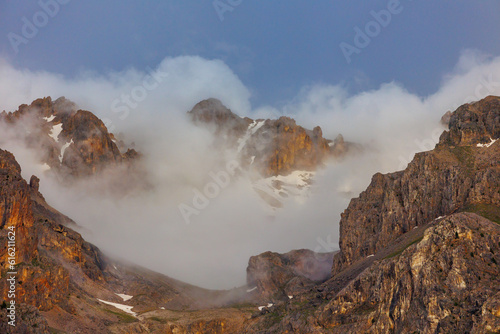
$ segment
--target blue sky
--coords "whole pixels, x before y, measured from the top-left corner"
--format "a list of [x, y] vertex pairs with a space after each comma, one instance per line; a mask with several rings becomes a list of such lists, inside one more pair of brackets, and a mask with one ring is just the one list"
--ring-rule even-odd
[[[496, 36], [500, 30], [500, 2], [491, 0], [471, 1], [419, 1], [401, 0], [396, 14], [391, 15], [391, 19], [359, 54], [353, 54], [348, 65], [339, 45], [344, 42], [354, 46], [355, 26], [363, 30], [374, 18], [371, 13], [386, 9], [392, 1], [320, 1], [278, 0], [274, 1], [222, 0], [218, 2], [231, 6], [233, 10], [224, 12], [222, 22], [212, 1], [94, 0], [65, 0], [58, 13], [39, 28], [37, 35], [18, 46], [19, 52], [14, 52], [7, 34], [12, 33], [22, 36], [23, 16], [33, 23], [33, 16], [42, 9], [38, 1], [23, 1], [3, 0], [0, 4], [0, 55], [18, 69], [45, 70], [71, 78], [82, 71], [120, 71], [132, 67], [142, 70], [157, 66], [164, 58], [185, 55], [197, 55], [209, 59], [222, 59], [252, 92], [251, 102], [254, 107], [262, 105], [280, 106], [296, 96], [302, 87], [317, 84], [342, 84], [352, 93], [377, 88], [380, 84], [396, 80], [410, 91], [423, 97], [436, 91], [440, 85], [443, 75], [453, 70], [463, 49], [475, 49], [494, 56], [500, 55], [500, 39]], [[46, 4], [56, 0], [41, 0]]]

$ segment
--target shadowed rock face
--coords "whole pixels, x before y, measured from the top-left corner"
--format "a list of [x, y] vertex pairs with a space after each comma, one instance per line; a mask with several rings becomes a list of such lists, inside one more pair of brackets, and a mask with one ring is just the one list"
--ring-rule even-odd
[[386, 246], [396, 237], [420, 225], [425, 224], [440, 216], [445, 216], [471, 204], [480, 203], [500, 205], [500, 143], [495, 143], [488, 147], [480, 147], [476, 145], [499, 138], [500, 127], [496, 125], [500, 117], [500, 99], [496, 97], [489, 97], [479, 102], [460, 107], [451, 115], [450, 130], [444, 133], [435, 150], [416, 154], [413, 160], [404, 171], [384, 175], [380, 174], [374, 175], [368, 188], [352, 201], [342, 215], [340, 223], [340, 254], [336, 257], [332, 272], [338, 272], [359, 259], [367, 256]]
[[360, 150], [360, 146], [344, 141], [341, 136], [333, 142], [324, 138], [320, 126], [316, 127], [312, 130], [308, 130], [296, 124], [295, 120], [284, 116], [274, 120], [253, 120], [247, 117], [241, 118], [223, 105], [218, 99], [210, 99], [199, 102], [189, 113], [195, 123], [208, 126], [214, 129], [217, 145], [230, 146], [237, 150], [242, 161], [242, 165], [257, 169], [263, 177], [286, 175], [294, 171], [301, 170], [311, 171], [322, 165], [330, 157], [341, 158], [351, 150], [355, 151]]
[[296, 250], [283, 254], [268, 252], [250, 258], [247, 270], [247, 286], [257, 288], [255, 292], [263, 302], [275, 299], [282, 299], [286, 300], [295, 295], [305, 291], [319, 281], [323, 281], [329, 277], [333, 259], [333, 253], [315, 253], [309, 250], [304, 249], [302, 250]]
[[421, 240], [408, 246], [402, 251], [375, 262], [333, 295], [325, 294], [332, 282], [328, 281], [307, 293], [297, 296], [286, 304], [278, 305], [267, 313], [248, 322], [242, 333], [336, 333], [340, 334], [375, 333], [465, 333], [497, 333], [500, 329], [500, 238], [500, 225], [473, 213], [458, 213], [449, 216], [426, 230]]
[[217, 134], [220, 135], [241, 136], [246, 130], [251, 120], [249, 119], [244, 119], [235, 114], [229, 109], [223, 105], [221, 101], [213, 98], [204, 100], [195, 105], [192, 110], [188, 112], [194, 122], [198, 124], [208, 124], [214, 126]]

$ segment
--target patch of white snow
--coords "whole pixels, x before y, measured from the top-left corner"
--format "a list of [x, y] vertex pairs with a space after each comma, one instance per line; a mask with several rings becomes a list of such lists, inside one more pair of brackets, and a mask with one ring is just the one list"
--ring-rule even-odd
[[133, 296], [124, 294], [118, 294], [117, 292], [116, 296], [117, 295], [123, 299], [123, 301], [126, 301], [131, 299], [132, 297], [133, 299]]
[[48, 135], [54, 139], [54, 141], [59, 142], [59, 141], [58, 137], [62, 130], [62, 123], [54, 125]]
[[490, 143], [484, 144], [480, 144], [482, 143], [477, 144], [477, 147], [485, 147], [487, 148], [494, 144], [497, 140], [498, 139], [493, 140], [490, 136]]
[[60, 163], [62, 163], [65, 151], [73, 142], [72, 138], [71, 141], [63, 145], [63, 147], [61, 149], [61, 153], [59, 157]]
[[43, 173], [44, 172], [50, 170], [51, 168], [47, 163], [43, 163], [45, 164], [41, 165], [41, 169]]
[[115, 303], [98, 299], [101, 302], [112, 306], [134, 316], [135, 317], [138, 315], [130, 309], [134, 308], [133, 307], [133, 306], [126, 305], [117, 303]]
[[249, 126], [244, 136], [238, 140], [238, 147], [237, 152], [241, 152], [249, 138], [261, 127], [264, 125], [265, 121], [263, 119], [263, 121], [256, 122], [258, 121], [253, 121]]

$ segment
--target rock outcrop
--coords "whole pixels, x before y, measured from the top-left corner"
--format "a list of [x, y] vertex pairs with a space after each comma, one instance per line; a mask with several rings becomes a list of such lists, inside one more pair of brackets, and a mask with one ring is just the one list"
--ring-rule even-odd
[[500, 330], [500, 265], [500, 221], [494, 222], [473, 213], [455, 213], [443, 219], [427, 229], [421, 238], [406, 245], [402, 250], [387, 255], [369, 265], [355, 277], [336, 289], [332, 289], [336, 276], [287, 302], [274, 305], [268, 312], [262, 313], [247, 322], [241, 333], [336, 333], [340, 334], [379, 333], [495, 333]]
[[312, 286], [329, 278], [333, 259], [333, 253], [317, 253], [304, 249], [301, 250], [296, 250], [283, 254], [268, 252], [250, 258], [247, 270], [247, 284], [259, 298], [263, 302], [282, 299], [286, 300], [291, 298], [295, 295], [306, 291]]
[[499, 97], [493, 96], [489, 96], [476, 103], [465, 104], [460, 107], [453, 113], [449, 116], [449, 131], [444, 132], [440, 139], [440, 144], [444, 144], [454, 146], [465, 146], [481, 144], [487, 144], [500, 137], [500, 102]]
[[422, 240], [402, 252], [373, 265], [350, 283], [322, 308], [318, 310], [318, 323], [321, 327], [330, 328], [332, 333], [411, 333], [417, 330], [421, 333], [492, 333], [500, 331], [500, 265], [500, 225], [472, 213], [458, 213], [443, 219], [440, 223], [426, 231]]

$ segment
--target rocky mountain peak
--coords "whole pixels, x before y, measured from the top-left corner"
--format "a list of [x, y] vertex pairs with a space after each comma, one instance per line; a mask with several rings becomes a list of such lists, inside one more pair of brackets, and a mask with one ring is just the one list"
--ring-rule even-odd
[[219, 134], [223, 133], [225, 135], [240, 135], [248, 125], [248, 121], [238, 116], [225, 106], [224, 106], [220, 100], [214, 98], [210, 98], [202, 101], [196, 104], [191, 111], [187, 112], [195, 123], [215, 126], [216, 132]]
[[[286, 116], [282, 116], [277, 119], [262, 119], [254, 120], [247, 117], [242, 118], [227, 108], [218, 99], [208, 99], [198, 103], [188, 113], [196, 123], [208, 124], [216, 127], [216, 133], [229, 146], [234, 145], [242, 161], [242, 165], [250, 165], [255, 168], [265, 177], [290, 174], [291, 172], [304, 170], [312, 171], [323, 164], [325, 160], [332, 156], [340, 157], [338, 150], [333, 150], [329, 140], [325, 139], [321, 128], [317, 126], [312, 130], [308, 130], [297, 124], [293, 118]], [[343, 140], [341, 144], [343, 153], [348, 152]]]
[[97, 173], [108, 167], [130, 162], [140, 156], [131, 152], [127, 154], [121, 154], [113, 134], [109, 133], [103, 122], [90, 111], [78, 109], [75, 103], [63, 97], [57, 98], [54, 102], [51, 97], [44, 97], [33, 101], [30, 105], [23, 104], [14, 112], [0, 114], [0, 120], [8, 124], [22, 128], [25, 133], [19, 135], [24, 138], [25, 144], [37, 151], [42, 165], [65, 178], [87, 176]]
[[500, 138], [500, 97], [494, 96], [489, 96], [477, 102], [468, 104], [461, 106], [449, 116], [449, 130], [444, 132], [440, 139], [440, 144], [455, 146], [465, 146], [490, 143], [493, 140]]
[[235, 151], [241, 167], [259, 175], [264, 179], [253, 182], [254, 189], [265, 201], [273, 207], [282, 207], [284, 199], [291, 197], [300, 200], [308, 196], [308, 190], [314, 176], [314, 171], [325, 164], [328, 159], [340, 159], [349, 153], [360, 151], [360, 146], [343, 140], [342, 135], [334, 142], [323, 137], [322, 127], [317, 126], [310, 130], [298, 125], [295, 119], [287, 116], [282, 116], [276, 119], [260, 119], [242, 118], [227, 108], [218, 99], [209, 99], [197, 103], [188, 114], [196, 124], [212, 128], [215, 135], [214, 146]]

